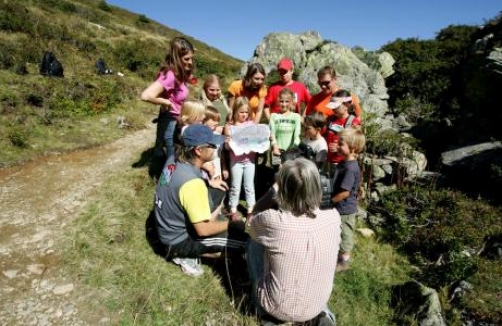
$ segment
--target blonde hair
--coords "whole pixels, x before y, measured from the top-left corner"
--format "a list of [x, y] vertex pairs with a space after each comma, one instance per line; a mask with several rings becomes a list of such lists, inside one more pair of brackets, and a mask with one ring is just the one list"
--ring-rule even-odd
[[216, 108], [210, 105], [206, 105], [205, 112], [204, 122], [211, 120], [218, 122], [220, 121], [221, 117], [220, 113], [219, 112]]
[[294, 111], [296, 103], [295, 102], [295, 94], [290, 88], [286, 87], [285, 87], [281, 89], [277, 97], [277, 101], [279, 101], [280, 97], [283, 96], [289, 96], [291, 100], [291, 106], [289, 107], [289, 111]]
[[340, 140], [343, 140], [348, 146], [350, 150], [352, 150], [357, 154], [361, 153], [365, 146], [365, 142], [366, 142], [364, 133], [359, 126], [354, 126], [343, 130], [338, 134]]
[[191, 124], [201, 118], [203, 119], [205, 115], [206, 106], [200, 101], [196, 100], [188, 100], [183, 103], [181, 110], [180, 117], [180, 121], [182, 125]]
[[248, 108], [248, 113], [251, 114], [249, 106], [249, 102], [247, 98], [243, 96], [241, 96], [236, 98], [233, 104], [232, 111], [232, 121], [234, 124], [235, 120], [235, 116], [240, 109], [245, 106], [249, 107]]

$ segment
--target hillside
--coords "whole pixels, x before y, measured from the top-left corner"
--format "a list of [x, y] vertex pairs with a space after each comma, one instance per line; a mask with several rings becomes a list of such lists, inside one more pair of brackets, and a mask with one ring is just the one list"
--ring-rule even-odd
[[[110, 122], [124, 116], [130, 128], [142, 128], [155, 112], [154, 106], [141, 104], [137, 99], [139, 92], [152, 80], [165, 54], [167, 43], [174, 36], [184, 36], [191, 40], [196, 48], [196, 77], [202, 77], [209, 73], [215, 73], [222, 77], [224, 85], [236, 76], [242, 62], [210, 46], [140, 15], [112, 6], [101, 0], [37, 0], [6, 0], [0, 8], [0, 40], [2, 47], [0, 54], [0, 82], [3, 86], [0, 90], [0, 166], [10, 165], [49, 152], [92, 146], [112, 140], [123, 134], [125, 130], [115, 130]], [[39, 75], [39, 68], [44, 50], [53, 52], [64, 67], [64, 78], [49, 78]], [[113, 71], [113, 75], [101, 76], [96, 75], [94, 64], [101, 57]], [[120, 71], [124, 76], [117, 76]]]

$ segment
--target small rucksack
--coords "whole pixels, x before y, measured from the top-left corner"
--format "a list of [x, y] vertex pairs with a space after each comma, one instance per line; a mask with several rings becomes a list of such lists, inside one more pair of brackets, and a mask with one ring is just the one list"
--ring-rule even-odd
[[54, 54], [52, 52], [46, 51], [45, 51], [43, 55], [42, 60], [40, 67], [40, 74], [43, 75], [49, 75], [49, 73], [51, 65], [56, 58]]
[[343, 130], [348, 128], [352, 125], [355, 118], [355, 116], [351, 114], [347, 119], [344, 125], [344, 126], [333, 124], [330, 123], [333, 121], [328, 121], [327, 125], [327, 129], [326, 133], [328, 133], [330, 131], [335, 133], [336, 134], [337, 134]]
[[108, 74], [109, 73], [109, 69], [108, 71], [106, 64], [103, 59], [100, 59], [96, 61], [95, 64], [96, 71], [98, 75]]
[[49, 74], [50, 76], [63, 77], [64, 75], [64, 70], [62, 65], [60, 61], [56, 60], [54, 60], [51, 65], [49, 70]]

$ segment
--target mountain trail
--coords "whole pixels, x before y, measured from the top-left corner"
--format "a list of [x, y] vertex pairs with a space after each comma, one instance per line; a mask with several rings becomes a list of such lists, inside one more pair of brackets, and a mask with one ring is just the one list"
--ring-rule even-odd
[[78, 289], [78, 282], [67, 277], [60, 267], [61, 253], [57, 251], [57, 244], [63, 234], [71, 231], [69, 226], [89, 202], [93, 200], [96, 193], [108, 176], [117, 171], [132, 169], [132, 164], [140, 158], [142, 152], [148, 149], [153, 143], [155, 135], [155, 125], [149, 124], [146, 129], [133, 132], [122, 138], [100, 147], [63, 154], [46, 156], [24, 164], [0, 170], [0, 294], [0, 325], [83, 325], [110, 324], [113, 316], [101, 315], [94, 310], [91, 317], [88, 311], [83, 311], [86, 307], [85, 300], [92, 300], [92, 293], [82, 293]]

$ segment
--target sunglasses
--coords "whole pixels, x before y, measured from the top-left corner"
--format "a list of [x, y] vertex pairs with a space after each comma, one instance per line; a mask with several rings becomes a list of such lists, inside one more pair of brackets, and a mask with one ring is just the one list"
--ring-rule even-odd
[[318, 81], [318, 85], [321, 87], [328, 87], [331, 82], [331, 80], [329, 81]]

